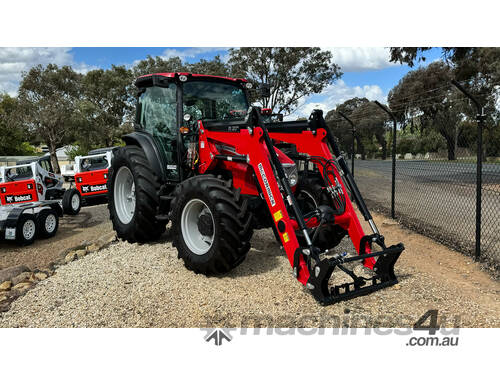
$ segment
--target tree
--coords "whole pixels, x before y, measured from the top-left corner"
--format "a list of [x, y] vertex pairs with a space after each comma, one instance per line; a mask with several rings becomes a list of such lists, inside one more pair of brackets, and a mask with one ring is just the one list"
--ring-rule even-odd
[[373, 144], [373, 137], [383, 150], [381, 156], [384, 161], [387, 157], [387, 143], [386, 136], [387, 130], [386, 123], [389, 119], [387, 114], [380, 109], [374, 102], [366, 101], [353, 110], [352, 115], [353, 119], [355, 119], [358, 130], [361, 134], [363, 139], [365, 139], [368, 144]]
[[154, 59], [152, 56], [148, 55], [146, 59], [139, 61], [132, 69], [134, 78], [144, 75], [154, 73], [177, 72], [181, 72], [186, 71], [185, 66], [182, 61], [179, 57], [174, 57], [167, 59], [157, 56]]
[[327, 123], [338, 138], [343, 148], [349, 150], [351, 149], [352, 139], [352, 134], [351, 125], [340, 116], [337, 112], [341, 112], [352, 120], [355, 125], [356, 131], [355, 135], [356, 139], [356, 146], [359, 153], [361, 153], [363, 161], [366, 157], [366, 148], [374, 149], [379, 147], [374, 144], [374, 138], [382, 149], [382, 157], [384, 160], [387, 156], [387, 141], [385, 137], [387, 128], [385, 127], [385, 123], [388, 119], [386, 114], [379, 109], [374, 103], [365, 98], [359, 98], [355, 97], [337, 106], [335, 110], [329, 111], [325, 119]]
[[30, 131], [37, 133], [47, 144], [56, 174], [60, 172], [56, 151], [57, 147], [62, 146], [65, 139], [72, 128], [76, 106], [76, 102], [79, 98], [81, 75], [77, 73], [69, 66], [64, 66], [60, 68], [54, 64], [49, 64], [44, 68], [40, 65], [34, 66], [29, 72], [24, 73], [19, 89], [19, 101], [22, 116]]
[[25, 130], [23, 127], [19, 117], [19, 104], [17, 98], [10, 97], [8, 94], [0, 95], [0, 155], [17, 155], [22, 154], [25, 149]]
[[255, 98], [262, 107], [271, 108], [273, 112], [288, 115], [294, 111], [303, 99], [309, 95], [320, 92], [327, 86], [342, 76], [340, 67], [332, 62], [332, 53], [316, 47], [301, 48], [283, 47], [246, 47], [237, 49], [230, 49], [229, 65], [233, 76], [240, 76], [247, 79], [255, 84], [268, 84], [271, 88], [271, 96], [267, 98]]
[[409, 124], [415, 125], [414, 119], [418, 118], [419, 131], [424, 135], [427, 129], [435, 129], [446, 141], [449, 160], [456, 160], [457, 141], [461, 130], [460, 126], [462, 109], [459, 94], [449, 84], [453, 76], [453, 70], [441, 60], [430, 64], [426, 67], [411, 71], [400, 80], [398, 84], [389, 93], [388, 100], [391, 108], [401, 124], [405, 127]]
[[[368, 101], [368, 99], [355, 97], [339, 105], [335, 109], [328, 112], [325, 117], [325, 121], [339, 141], [341, 148], [345, 150], [350, 150], [352, 143], [352, 132], [351, 125], [337, 113], [341, 112], [350, 118], [355, 109]], [[363, 160], [366, 159], [366, 153], [361, 137], [360, 129], [358, 127], [355, 134], [356, 142], [356, 148], [361, 155]]]
[[148, 55], [146, 59], [139, 61], [133, 68], [133, 74], [134, 78], [147, 74], [155, 73], [176, 72], [187, 72], [197, 74], [202, 74], [222, 76], [230, 76], [230, 67], [223, 61], [222, 61], [219, 55], [215, 56], [212, 60], [201, 59], [195, 63], [185, 63], [178, 57], [172, 57], [167, 59], [157, 56], [154, 58]]
[[132, 72], [124, 67], [113, 65], [111, 69], [105, 70], [99, 69], [90, 71], [82, 78], [82, 96], [78, 103], [79, 125], [75, 130], [75, 137], [78, 141], [81, 148], [87, 151], [93, 147], [104, 146], [109, 147], [113, 145], [121, 133], [120, 128], [125, 118], [129, 117], [133, 109], [131, 94], [131, 88], [133, 81]]
[[195, 63], [189, 64], [186, 67], [188, 72], [192, 73], [201, 74], [213, 75], [220, 76], [231, 76], [230, 68], [227, 64], [222, 61], [219, 55], [217, 55], [211, 60], [200, 59], [200, 61]]

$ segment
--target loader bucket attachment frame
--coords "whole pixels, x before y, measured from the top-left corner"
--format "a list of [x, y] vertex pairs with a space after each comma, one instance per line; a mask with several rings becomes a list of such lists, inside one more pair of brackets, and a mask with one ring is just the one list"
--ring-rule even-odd
[[[310, 289], [311, 293], [320, 304], [326, 305], [368, 294], [374, 291], [390, 286], [395, 285], [398, 281], [394, 272], [394, 266], [404, 248], [403, 244], [397, 244], [384, 249], [383, 251], [349, 257], [343, 257], [327, 258], [322, 260], [314, 266], [314, 271], [310, 272], [310, 276], [306, 286]], [[375, 275], [369, 278], [358, 276], [352, 271], [344, 267], [345, 264], [374, 257], [378, 257], [374, 267]], [[352, 278], [352, 282], [340, 284], [332, 287], [329, 284], [330, 279], [336, 267], [347, 274]]]

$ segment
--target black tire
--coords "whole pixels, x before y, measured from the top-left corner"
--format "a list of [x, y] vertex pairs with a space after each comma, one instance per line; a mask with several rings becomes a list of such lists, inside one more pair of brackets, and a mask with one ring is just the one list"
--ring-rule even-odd
[[[159, 178], [155, 174], [151, 168], [143, 150], [137, 146], [131, 145], [120, 148], [115, 151], [111, 165], [108, 172], [109, 178], [107, 183], [108, 195], [108, 207], [113, 228], [117, 233], [118, 237], [131, 243], [142, 243], [158, 239], [166, 230], [167, 221], [159, 221], [154, 217], [158, 214], [160, 185]], [[120, 220], [116, 210], [116, 206], [114, 196], [116, 176], [121, 167], [127, 167], [131, 172], [133, 176], [135, 187], [135, 210], [132, 218], [128, 223], [124, 223]]]
[[[79, 192], [76, 188], [72, 188], [65, 191], [63, 197], [62, 201], [63, 211], [65, 214], [73, 216], [78, 214], [80, 211], [82, 204], [82, 198]], [[72, 204], [72, 200], [75, 195], [77, 195], [79, 199], [79, 204], [77, 208], [73, 208]]]
[[[319, 178], [311, 178], [300, 181], [295, 192], [296, 199], [303, 215], [314, 210], [321, 205], [325, 205], [333, 207], [333, 203], [330, 197], [323, 187], [322, 182]], [[314, 243], [320, 250], [324, 251], [333, 248], [339, 244], [343, 238], [347, 235], [347, 231], [338, 225], [333, 224], [329, 224], [322, 227]], [[306, 243], [302, 233], [298, 230], [296, 233], [300, 246], [306, 246]]]
[[[18, 245], [22, 246], [26, 246], [32, 244], [35, 240], [37, 233], [36, 219], [33, 215], [29, 214], [21, 214], [18, 220], [16, 228], [16, 241]], [[23, 229], [24, 226], [29, 220], [32, 224], [32, 230], [29, 237], [25, 236]]]
[[[37, 221], [37, 232], [39, 237], [44, 238], [48, 238], [53, 237], [57, 233], [59, 222], [59, 217], [54, 209], [44, 209], [38, 214]], [[55, 224], [53, 227], [46, 225], [47, 220], [55, 220]]]
[[[177, 248], [179, 258], [182, 258], [187, 268], [195, 272], [210, 275], [224, 274], [236, 267], [243, 261], [250, 248], [250, 241], [253, 233], [252, 220], [252, 214], [248, 207], [248, 201], [240, 195], [240, 191], [231, 187], [229, 183], [211, 176], [204, 175], [191, 178], [178, 185], [175, 190], [171, 213], [173, 245]], [[194, 253], [186, 244], [181, 227], [181, 220], [184, 207], [194, 199], [199, 199], [209, 208], [213, 217], [213, 241], [207, 252], [201, 255]]]

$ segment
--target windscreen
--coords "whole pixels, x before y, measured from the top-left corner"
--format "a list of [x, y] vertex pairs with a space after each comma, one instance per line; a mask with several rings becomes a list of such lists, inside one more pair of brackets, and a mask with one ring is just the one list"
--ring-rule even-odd
[[17, 166], [14, 168], [10, 168], [6, 170], [5, 175], [5, 182], [14, 181], [18, 181], [33, 178], [33, 174], [32, 170], [30, 166], [26, 166], [18, 167]]
[[242, 87], [234, 84], [205, 81], [191, 81], [183, 84], [184, 106], [184, 113], [192, 116], [194, 120], [213, 120], [217, 121], [226, 120], [239, 120], [245, 118], [248, 107], [248, 104], [245, 93]]
[[107, 169], [108, 167], [108, 162], [105, 155], [102, 156], [84, 159], [81, 162], [80, 168], [82, 172], [89, 171], [91, 171], [103, 169]]

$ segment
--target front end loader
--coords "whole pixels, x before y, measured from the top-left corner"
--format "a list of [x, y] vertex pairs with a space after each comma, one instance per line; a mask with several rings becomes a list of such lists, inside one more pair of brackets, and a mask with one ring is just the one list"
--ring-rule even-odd
[[[246, 80], [184, 73], [158, 73], [137, 78], [138, 98], [135, 132], [124, 137], [126, 146], [116, 150], [109, 173], [108, 188], [108, 205], [113, 225], [119, 237], [131, 242], [145, 242], [159, 239], [170, 220], [173, 243], [188, 269], [208, 275], [223, 274], [238, 266], [249, 251], [253, 230], [270, 227], [289, 260], [295, 278], [307, 287], [318, 302], [325, 305], [371, 292], [398, 283], [393, 267], [404, 248], [402, 244], [388, 246], [377, 228], [330, 130], [326, 125], [321, 111], [315, 110], [307, 120], [267, 123], [262, 120], [260, 109], [250, 106], [247, 97], [251, 86]], [[345, 236], [349, 236], [357, 253], [351, 257], [336, 249]], [[365, 235], [352, 204], [351, 196], [373, 233]], [[335, 270], [343, 272], [350, 280], [339, 285], [331, 285], [331, 278]], [[370, 271], [368, 276], [357, 274], [347, 264], [360, 264]]]

